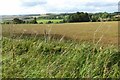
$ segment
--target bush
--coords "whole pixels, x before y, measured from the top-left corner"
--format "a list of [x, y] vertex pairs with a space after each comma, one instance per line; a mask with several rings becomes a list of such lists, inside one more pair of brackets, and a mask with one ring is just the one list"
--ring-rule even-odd
[[43, 22], [38, 23], [41, 24], [43, 24]]
[[47, 21], [49, 22], [46, 22], [46, 24], [50, 24], [54, 22], [51, 21]]

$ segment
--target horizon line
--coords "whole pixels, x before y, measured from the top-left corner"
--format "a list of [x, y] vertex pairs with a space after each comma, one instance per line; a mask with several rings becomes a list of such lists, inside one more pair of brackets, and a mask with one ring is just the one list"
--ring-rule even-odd
[[111, 12], [103, 11], [97, 12], [93, 12], [81, 11], [78, 11], [74, 12], [54, 12], [42, 13], [35, 13], [31, 14], [33, 13], [27, 14], [29, 13], [19, 14], [4, 14], [6, 15], [0, 14], [0, 16], [12, 16], [19, 15], [17, 16], [22, 15], [34, 15], [47, 14], [67, 14], [72, 13], [70, 14], [78, 12], [91, 13], [95, 14], [96, 13], [105, 13], [103, 12], [110, 13], [118, 13], [116, 12], [120, 13], [120, 11]]

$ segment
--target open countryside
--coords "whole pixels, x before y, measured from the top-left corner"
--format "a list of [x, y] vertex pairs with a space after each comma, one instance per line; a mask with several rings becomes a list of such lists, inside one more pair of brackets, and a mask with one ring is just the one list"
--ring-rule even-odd
[[[112, 77], [112, 78], [116, 77], [118, 78], [120, 74], [119, 75], [120, 56], [117, 49], [118, 43], [118, 24], [117, 20], [112, 22], [89, 22], [75, 23], [53, 24], [3, 24], [2, 27], [2, 31], [3, 37], [2, 42], [3, 46], [2, 50], [3, 64], [2, 72], [3, 70], [3, 77], [12, 77], [16, 76], [20, 78], [22, 77], [27, 78], [25, 77], [30, 78], [34, 77], [39, 78], [41, 77], [46, 78], [62, 78], [66, 77], [71, 78], [75, 78], [86, 77], [91, 76], [96, 78], [103, 77]], [[8, 66], [9, 63], [9, 68]], [[13, 73], [11, 74], [8, 73]], [[15, 75], [13, 74], [16, 73]]]
[[96, 43], [102, 36], [101, 42], [100, 40], [100, 43], [107, 44], [117, 44], [118, 40], [118, 22], [93, 22], [95, 23], [88, 22], [84, 22], [82, 23], [74, 23], [58, 24], [31, 24], [27, 25], [29, 24], [16, 24], [12, 25], [14, 24], [8, 25], [2, 25], [3, 27], [3, 37], [5, 33], [10, 33], [14, 35], [15, 34], [34, 34], [38, 35], [43, 34], [44, 36], [44, 32], [46, 29], [47, 34], [54, 35], [61, 35], [61, 39], [63, 37], [67, 37], [73, 39], [73, 40], [86, 41], [92, 42], [94, 39], [95, 36]]
[[[2, 65], [0, 67], [1, 75], [2, 79], [24, 79], [39, 79], [43, 78], [44, 79], [56, 78], [61, 79], [68, 78], [73, 79], [86, 78], [84, 79], [94, 78], [98, 79], [107, 78], [120, 79], [120, 55], [119, 46], [120, 48], [119, 40], [120, 36], [119, 34], [119, 30], [120, 12], [113, 12], [113, 10], [118, 11], [115, 8], [115, 0], [101, 2], [98, 0], [97, 1], [93, 0], [92, 2], [89, 0], [84, 1], [78, 0], [63, 0], [56, 2], [56, 0], [45, 0], [45, 2], [40, 0], [36, 1], [30, 0], [25, 1], [17, 0], [13, 0], [5, 2], [6, 0], [2, 1], [5, 5], [4, 7], [3, 3], [1, 6], [6, 9], [0, 10], [0, 14], [2, 14], [2, 20], [0, 21], [1, 25], [0, 27], [1, 31], [0, 35], [1, 35], [0, 43], [1, 43], [0, 47], [0, 51], [2, 51], [1, 56], [1, 61]], [[5, 4], [9, 2], [10, 5], [13, 4], [13, 7]], [[86, 5], [90, 5], [87, 8]], [[22, 8], [25, 11], [21, 11]], [[21, 5], [18, 4], [20, 1]], [[11, 15], [8, 13], [11, 12]]]

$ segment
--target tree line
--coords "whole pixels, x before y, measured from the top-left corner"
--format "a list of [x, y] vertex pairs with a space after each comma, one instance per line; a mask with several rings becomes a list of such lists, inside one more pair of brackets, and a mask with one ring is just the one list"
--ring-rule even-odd
[[21, 20], [18, 18], [14, 18], [13, 20], [13, 24], [26, 24], [24, 23], [31, 24], [37, 24], [37, 19], [35, 17], [34, 20], [29, 21], [25, 21]]
[[[21, 20], [18, 18], [14, 18], [12, 21], [13, 24], [38, 24], [37, 19], [51, 19], [49, 20], [56, 19], [63, 19], [63, 21], [57, 23], [66, 23], [81, 22], [93, 22], [108, 21], [120, 21], [120, 18], [116, 16], [120, 14], [106, 13], [108, 12], [100, 13], [87, 13], [81, 12], [77, 12], [75, 13], [62, 14], [56, 15], [51, 15], [44, 17], [40, 17], [32, 19], [34, 20], [27, 21]], [[54, 22], [51, 21], [49, 21], [45, 24], [50, 24]], [[44, 24], [42, 22], [39, 24]]]

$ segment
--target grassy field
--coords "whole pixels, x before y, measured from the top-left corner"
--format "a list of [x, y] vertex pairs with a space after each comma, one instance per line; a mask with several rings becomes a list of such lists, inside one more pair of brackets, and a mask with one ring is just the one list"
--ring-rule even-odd
[[59, 22], [64, 20], [62, 19], [38, 19], [37, 22], [40, 23], [41, 23], [41, 22], [45, 24], [46, 23], [49, 21], [52, 21], [54, 23], [59, 23]]
[[[5, 78], [82, 78], [119, 78], [120, 76], [120, 54], [118, 51], [117, 40], [118, 22], [108, 22], [100, 23], [96, 22], [98, 23], [88, 23], [56, 24], [49, 24], [51, 25], [43, 24], [44, 25], [37, 24], [33, 25], [35, 24], [26, 25], [28, 24], [12, 25], [14, 24], [8, 25], [2, 25], [3, 30], [2, 49], [2, 77]], [[106, 46], [102, 45], [106, 43]]]
[[89, 22], [87, 23], [76, 23], [60, 24], [28, 24], [30, 25], [26, 24], [18, 24], [17, 26], [17, 24], [2, 25], [3, 29], [3, 35], [6, 35], [7, 34], [11, 36], [15, 34], [34, 34], [38, 35], [43, 34], [46, 32], [46, 34], [54, 35], [58, 35], [62, 36], [59, 38], [64, 37], [66, 37], [70, 39], [71, 38], [72, 40], [85, 41], [93, 42], [97, 43], [99, 40], [99, 43], [104, 44], [117, 44], [118, 42], [118, 22], [97, 22], [93, 23]]

